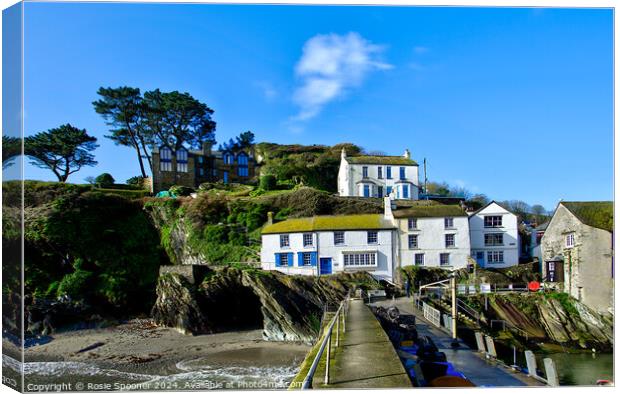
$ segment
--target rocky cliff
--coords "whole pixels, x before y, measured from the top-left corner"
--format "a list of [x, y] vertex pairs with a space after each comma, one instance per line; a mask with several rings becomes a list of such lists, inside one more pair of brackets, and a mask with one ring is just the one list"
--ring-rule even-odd
[[205, 273], [203, 278], [197, 278], [194, 283], [177, 273], [168, 272], [160, 276], [157, 288], [157, 300], [152, 310], [152, 315], [158, 324], [175, 328], [184, 333], [193, 334], [211, 333], [232, 330], [262, 328], [264, 340], [312, 342], [316, 338], [325, 303], [336, 304], [344, 298], [348, 291], [357, 287], [364, 288], [377, 288], [381, 286], [366, 273], [342, 274], [325, 277], [290, 276], [274, 272], [268, 272], [252, 269], [243, 269], [224, 267]]
[[[473, 306], [485, 316], [486, 321], [493, 319], [505, 320], [509, 326], [518, 327], [526, 333], [528, 338], [537, 342], [550, 342], [560, 344], [564, 346], [585, 349], [611, 350], [613, 346], [613, 320], [611, 316], [600, 315], [580, 302], [563, 293], [534, 293], [530, 294], [509, 294], [501, 295], [493, 294], [488, 296], [488, 310], [484, 306], [484, 295], [468, 299], [468, 303]], [[522, 333], [515, 330], [515, 334], [523, 337]]]

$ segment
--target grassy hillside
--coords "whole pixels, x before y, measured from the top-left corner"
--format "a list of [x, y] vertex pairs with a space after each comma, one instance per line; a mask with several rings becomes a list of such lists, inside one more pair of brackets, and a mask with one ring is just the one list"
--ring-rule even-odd
[[256, 156], [261, 160], [261, 175], [274, 175], [280, 183], [289, 181], [322, 190], [333, 192], [337, 192], [337, 178], [342, 147], [346, 150], [348, 155], [356, 155], [361, 152], [361, 148], [353, 144], [347, 143], [338, 144], [333, 146], [313, 145], [309, 146], [297, 145], [282, 145], [265, 142], [255, 145]]

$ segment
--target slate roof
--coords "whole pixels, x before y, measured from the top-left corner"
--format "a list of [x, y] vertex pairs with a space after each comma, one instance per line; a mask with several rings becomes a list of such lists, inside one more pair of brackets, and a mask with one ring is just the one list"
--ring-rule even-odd
[[561, 202], [560, 204], [566, 208], [584, 224], [611, 232], [613, 231], [613, 201], [590, 201], [588, 202]]
[[284, 221], [265, 226], [262, 231], [262, 234], [292, 233], [299, 232], [325, 231], [344, 230], [368, 230], [391, 229], [395, 228], [390, 221], [384, 219], [383, 215], [379, 214], [362, 214], [360, 215], [315, 216], [309, 217], [288, 219]]
[[411, 159], [406, 158], [403, 156], [350, 156], [345, 159], [351, 164], [366, 164], [389, 165], [397, 165], [418, 166], [417, 162]]
[[432, 217], [449, 217], [468, 216], [466, 212], [458, 205], [444, 205], [436, 204], [438, 205], [416, 206], [410, 208], [393, 211], [394, 218], [417, 217], [415, 218]]

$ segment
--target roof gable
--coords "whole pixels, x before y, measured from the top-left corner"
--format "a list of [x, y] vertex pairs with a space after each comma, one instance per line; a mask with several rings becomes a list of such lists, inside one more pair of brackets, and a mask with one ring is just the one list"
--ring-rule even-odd
[[472, 217], [482, 212], [488, 208], [494, 205], [507, 213], [515, 215], [511, 212], [493, 200], [486, 205], [473, 212], [470, 216]]
[[587, 202], [560, 202], [560, 205], [562, 205], [574, 215], [581, 222], [589, 226], [605, 230], [611, 232], [613, 231], [613, 202], [609, 201], [591, 201]]

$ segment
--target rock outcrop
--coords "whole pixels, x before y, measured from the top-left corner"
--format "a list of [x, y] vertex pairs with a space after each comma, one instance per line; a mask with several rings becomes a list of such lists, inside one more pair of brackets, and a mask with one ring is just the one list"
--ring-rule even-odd
[[349, 290], [358, 286], [364, 288], [379, 287], [379, 283], [375, 281], [366, 273], [332, 275], [325, 277], [289, 276], [276, 272], [270, 272], [251, 269], [241, 269], [225, 267], [207, 274], [202, 282], [193, 284], [178, 274], [170, 273], [163, 274], [159, 279], [157, 291], [157, 300], [152, 311], [152, 315], [157, 323], [164, 326], [173, 327], [184, 333], [199, 334], [241, 329], [262, 328], [264, 340], [312, 342], [317, 336], [325, 304], [336, 304], [344, 298]]
[[554, 342], [564, 346], [585, 349], [611, 350], [613, 346], [613, 322], [610, 316], [601, 315], [592, 310], [582, 303], [563, 293], [544, 294], [540, 293], [523, 294], [489, 295], [489, 309], [485, 311], [482, 307], [483, 303], [482, 298], [469, 300], [477, 304], [477, 309], [481, 311], [487, 320], [496, 319], [505, 320], [509, 326], [518, 327], [522, 330], [514, 333], [522, 336], [523, 331], [527, 333], [528, 339], [538, 342]]

